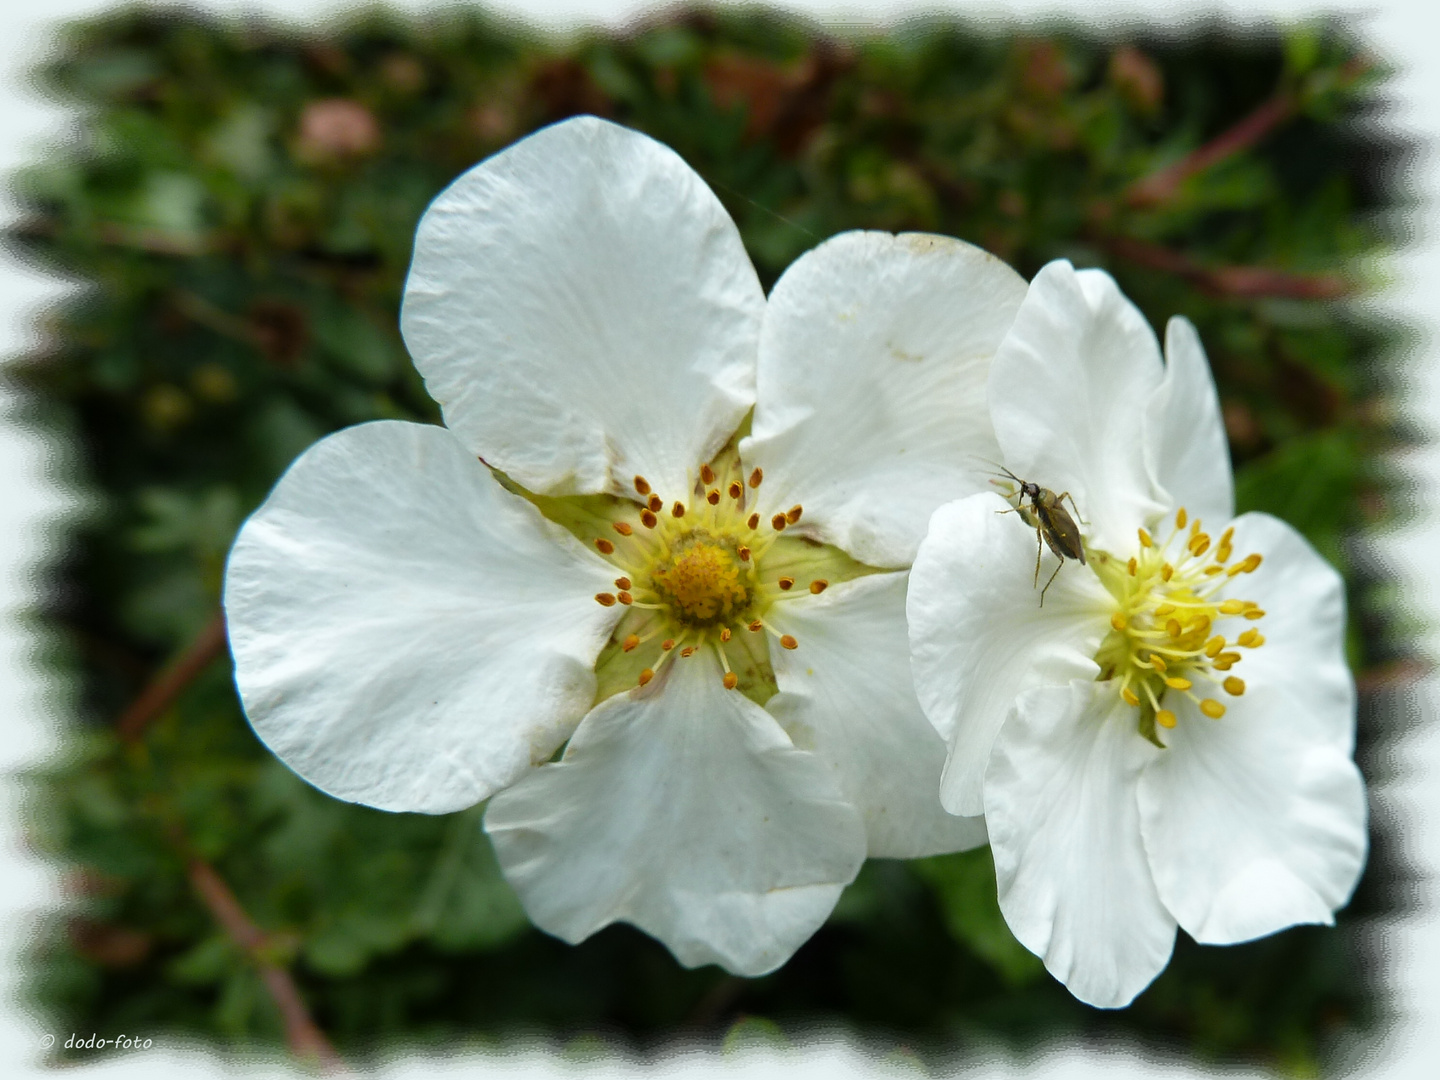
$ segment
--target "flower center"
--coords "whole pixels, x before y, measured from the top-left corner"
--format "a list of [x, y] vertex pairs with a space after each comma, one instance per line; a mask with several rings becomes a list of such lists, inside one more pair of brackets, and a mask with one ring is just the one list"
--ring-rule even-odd
[[740, 560], [735, 540], [725, 536], [716, 537], [701, 528], [681, 539], [678, 549], [665, 556], [649, 573], [651, 588], [662, 603], [668, 606], [677, 621], [700, 627], [726, 622], [750, 608], [753, 594], [753, 565]]
[[[1186, 531], [1187, 513], [1181, 507], [1169, 537], [1160, 544], [1141, 528], [1138, 553], [1124, 562], [1107, 552], [1092, 552], [1092, 562], [1101, 581], [1117, 602], [1108, 631], [1095, 656], [1102, 681], [1114, 681], [1121, 699], [1138, 710], [1138, 731], [1162, 747], [1156, 728], [1173, 728], [1178, 722], [1173, 708], [1166, 708], [1169, 695], [1178, 694], [1193, 700], [1203, 714], [1217, 720], [1227, 711], [1217, 694], [1240, 696], [1245, 690], [1243, 679], [1228, 673], [1244, 656], [1234, 648], [1257, 649], [1266, 640], [1253, 624], [1266, 614], [1254, 602], [1217, 596], [1231, 578], [1257, 570], [1263, 557], [1254, 553], [1231, 565], [1233, 528], [1227, 529], [1215, 545], [1196, 519]], [[1234, 639], [1218, 632], [1224, 623]]]

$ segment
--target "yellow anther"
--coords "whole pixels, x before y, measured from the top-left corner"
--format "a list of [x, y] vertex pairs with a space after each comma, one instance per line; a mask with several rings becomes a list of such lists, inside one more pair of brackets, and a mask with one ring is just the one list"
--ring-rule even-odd
[[1202, 713], [1208, 717], [1215, 719], [1223, 717], [1226, 711], [1226, 707], [1216, 700], [1207, 698], [1202, 700], [1199, 706]]
[[732, 481], [727, 490], [729, 495], [732, 499], [739, 500], [743, 493], [743, 485], [738, 481]]
[[801, 504], [797, 504], [785, 512], [785, 518], [788, 524], [794, 524], [799, 521], [803, 513], [803, 508]]
[[1266, 640], [1263, 635], [1257, 635], [1249, 647], [1252, 648], [1258, 648], [1264, 644]]
[[811, 581], [809, 588], [811, 593], [817, 595], [823, 592], [828, 586], [829, 582], [825, 579], [816, 579]]
[[637, 493], [643, 496], [650, 494], [651, 490], [651, 486], [643, 476], [635, 475], [633, 483]]
[[783, 531], [787, 524], [787, 519], [785, 514], [781, 513], [776, 513], [771, 520], [771, 526], [776, 532]]
[[1234, 662], [1224, 658], [1224, 653], [1221, 657], [1215, 658], [1212, 662], [1212, 667], [1218, 671], [1227, 671], [1232, 667]]
[[1242, 613], [1246, 608], [1245, 602], [1237, 600], [1226, 600], [1220, 604], [1219, 610], [1222, 615], [1234, 615]]
[[1222, 534], [1220, 542], [1220, 547], [1230, 547], [1234, 533], [1234, 527], [1229, 525]]
[[751, 473], [748, 481], [751, 488], [758, 488], [761, 484], [763, 480], [763, 470], [757, 466]]
[[1251, 621], [1257, 621], [1265, 616], [1265, 611], [1257, 607], [1246, 611], [1243, 617]]
[[687, 658], [694, 654], [697, 649], [697, 646], [688, 646], [681, 649], [680, 656], [683, 658]]
[[1181, 507], [1177, 512], [1176, 517], [1176, 528], [1184, 528], [1188, 519], [1185, 508]]
[[663, 508], [663, 499], [657, 494], [651, 494], [647, 502], [647, 507], [653, 512], [658, 514]]
[[1167, 729], [1172, 729], [1176, 726], [1177, 720], [1175, 715], [1172, 711], [1165, 709], [1161, 709], [1156, 712], [1156, 721], [1158, 725]]
[[632, 596], [629, 592], [621, 590], [617, 595], [617, 601], [623, 605], [629, 605], [634, 601]]
[[1153, 547], [1153, 541], [1151, 535], [1143, 528], [1139, 528], [1138, 531], [1139, 540], [1142, 547], [1148, 549]]
[[1193, 684], [1190, 680], [1177, 676], [1169, 676], [1164, 679], [1165, 684], [1169, 687], [1176, 690], [1182, 691], [1190, 689]]
[[1234, 664], [1242, 659], [1241, 654], [1234, 652], [1223, 652], [1215, 659], [1218, 661], [1223, 661], [1229, 664]]
[[1206, 567], [1203, 572], [1207, 576], [1214, 576], [1224, 572], [1224, 567], [1219, 565], [1211, 565]]
[[1161, 575], [1162, 581], [1169, 582], [1174, 574], [1174, 567], [1168, 563], [1162, 565]]
[[733, 672], [726, 672], [722, 680], [724, 687], [728, 690], [734, 690], [738, 683], [738, 676]]
[[1204, 555], [1210, 546], [1210, 540], [1209, 536], [1203, 533], [1199, 533], [1192, 538], [1187, 545], [1192, 554], [1198, 557]]
[[1154, 615], [1158, 618], [1173, 614], [1177, 609], [1174, 604], [1165, 603], [1158, 606], [1155, 610]]
[[1128, 562], [1128, 572], [1131, 577], [1136, 576], [1138, 568], [1138, 564], [1135, 557], [1131, 557]]
[[711, 505], [718, 505], [721, 497], [720, 493], [717, 489], [713, 489], [706, 495], [706, 501]]
[[1139, 706], [1140, 700], [1137, 695], [1126, 686], [1121, 688], [1121, 697], [1126, 703], [1133, 707]]
[[752, 632], [757, 632], [761, 630], [763, 625], [762, 621], [757, 619], [748, 624], [747, 629]]
[[1118, 632], [1123, 632], [1127, 626], [1127, 621], [1125, 615], [1119, 612], [1114, 612], [1110, 618], [1110, 622], [1114, 630]]
[[779, 588], [786, 591], [790, 590], [793, 586], [795, 582], [794, 578], [786, 576], [778, 579], [777, 583]]
[[655, 673], [653, 669], [645, 668], [639, 673], [638, 682], [639, 686], [644, 686], [650, 682], [654, 677]]
[[622, 521], [612, 523], [612, 527], [618, 533], [623, 536], [630, 536], [633, 532], [633, 528], [629, 523]]
[[1228, 572], [1229, 576], [1235, 576], [1241, 573], [1248, 573], [1252, 572], [1260, 566], [1263, 558], [1258, 554], [1252, 553], [1239, 563], [1229, 568]]
[[1177, 619], [1171, 618], [1166, 622], [1166, 629], [1167, 635], [1173, 639], [1178, 639], [1183, 634], [1183, 629], [1180, 623]]
[[1225, 691], [1233, 696], [1241, 696], [1245, 691], [1246, 686], [1243, 680], [1234, 676], [1229, 676], [1224, 680], [1223, 685]]
[[656, 527], [657, 521], [656, 515], [648, 508], [641, 511], [641, 519], [642, 525], [648, 529], [652, 529]]
[[798, 648], [798, 642], [792, 635], [783, 635], [780, 639], [780, 643], [782, 647], [788, 650], [794, 650]]
[[622, 651], [627, 653], [633, 651], [640, 643], [640, 638], [635, 634], [631, 634], [625, 638], [622, 644]]
[[701, 483], [708, 486], [713, 483], [716, 475], [708, 464], [702, 464], [700, 470]]
[[758, 527], [760, 518], [758, 513], [752, 513], [746, 522], [749, 529], [754, 530]]
[[727, 642], [731, 639], [732, 633], [728, 626], [720, 630], [719, 636], [722, 643]]
[[1237, 639], [1237, 643], [1242, 646], [1249, 647], [1260, 637], [1259, 631], [1254, 628], [1246, 630], [1239, 635]]
[[665, 639], [661, 644], [662, 651], [671, 651], [675, 646], [675, 641], [672, 639]]
[[1214, 659], [1224, 648], [1227, 640], [1222, 636], [1217, 635], [1209, 640], [1206, 645], [1204, 650], [1207, 657]]
[[616, 602], [616, 598], [613, 594], [606, 592], [595, 594], [595, 600], [601, 605], [607, 607], [614, 606]]
[[742, 545], [737, 551], [738, 558], [743, 562], [748, 562], [751, 557], [751, 548]]
[[609, 555], [614, 552], [614, 544], [609, 540], [602, 538], [597, 538], [594, 542], [596, 547], [602, 554]]
[[1210, 616], [1206, 615], [1202, 615], [1193, 621], [1191, 631], [1196, 633], [1198, 637], [1209, 633], [1212, 623]]
[[671, 513], [674, 518], [683, 518], [685, 514], [685, 507], [683, 503], [677, 500], [672, 506]]
[[616, 579], [614, 583], [617, 589], [628, 590], [632, 588], [632, 583], [628, 577], [623, 576]]
[[1148, 658], [1149, 665], [1159, 672], [1165, 672], [1168, 666], [1163, 658], [1157, 654], [1153, 653]]

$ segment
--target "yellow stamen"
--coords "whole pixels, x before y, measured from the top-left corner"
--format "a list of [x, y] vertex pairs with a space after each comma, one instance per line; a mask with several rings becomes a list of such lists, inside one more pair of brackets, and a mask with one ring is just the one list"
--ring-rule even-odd
[[1162, 565], [1161, 575], [1162, 581], [1169, 582], [1173, 576], [1174, 572], [1174, 568], [1170, 563], [1166, 563]]
[[1177, 720], [1175, 715], [1171, 710], [1161, 709], [1156, 712], [1156, 721], [1158, 725], [1167, 729], [1172, 729], [1176, 726]]
[[1223, 685], [1225, 691], [1233, 696], [1240, 696], [1244, 694], [1246, 686], [1243, 680], [1234, 676], [1229, 676], [1224, 680]]
[[663, 509], [663, 499], [657, 494], [651, 494], [647, 502], [647, 507], [653, 512], [658, 514]]
[[720, 493], [717, 489], [713, 489], [707, 494], [706, 499], [710, 505], [718, 505], [721, 497]]
[[1207, 657], [1214, 659], [1224, 648], [1227, 640], [1222, 636], [1217, 635], [1209, 640], [1206, 645], [1204, 650]]
[[1190, 689], [1193, 684], [1190, 680], [1176, 676], [1171, 676], [1164, 679], [1167, 686], [1173, 689], [1182, 691]]
[[595, 594], [595, 600], [602, 606], [609, 607], [614, 606], [616, 602], [616, 598], [613, 594], [606, 592]]
[[1125, 615], [1119, 612], [1116, 612], [1111, 615], [1110, 621], [1112, 628], [1118, 632], [1124, 631], [1127, 626], [1127, 621]]
[[1178, 609], [1172, 604], [1166, 603], [1158, 606], [1154, 612], [1155, 617], [1160, 618], [1173, 614]]
[[702, 464], [700, 470], [701, 483], [708, 486], [713, 483], [716, 475], [708, 464]]
[[1256, 621], [1264, 617], [1266, 613], [1262, 609], [1256, 608], [1244, 612], [1244, 618], [1251, 621]]
[[722, 680], [724, 687], [728, 690], [734, 690], [738, 683], [738, 676], [733, 672], [726, 672]]
[[613, 523], [613, 527], [616, 532], [623, 536], [630, 536], [633, 532], [633, 527], [627, 522], [619, 521]]
[[677, 500], [673, 505], [671, 513], [674, 518], [683, 518], [685, 514], [685, 507], [683, 503]]
[[625, 638], [622, 644], [622, 651], [627, 653], [633, 651], [640, 643], [640, 638], [635, 634], [631, 634]]
[[719, 636], [722, 643], [727, 642], [731, 639], [732, 633], [728, 626], [720, 630]]
[[651, 486], [642, 475], [636, 475], [633, 482], [636, 492], [643, 496], [650, 494], [651, 490]]
[[1251, 647], [1255, 641], [1260, 637], [1259, 630], [1252, 628], [1241, 633], [1237, 639], [1237, 643], [1242, 646]]
[[1246, 608], [1245, 602], [1237, 600], [1225, 600], [1220, 606], [1220, 612], [1224, 615], [1234, 615], [1241, 614]]
[[1171, 618], [1166, 622], [1166, 629], [1167, 635], [1173, 639], [1177, 639], [1181, 637], [1183, 632], [1182, 626], [1177, 619]]
[[792, 635], [783, 635], [780, 639], [780, 643], [782, 647], [788, 650], [794, 650], [798, 648], [798, 642]]
[[758, 513], [753, 513], [746, 522], [749, 529], [754, 530], [758, 527], [760, 518]]
[[1198, 557], [1203, 555], [1210, 548], [1210, 540], [1209, 536], [1203, 533], [1199, 533], [1192, 538], [1187, 545], [1188, 548], [1192, 554]]
[[1140, 703], [1140, 699], [1127, 686], [1121, 688], [1121, 694], [1122, 698], [1125, 702], [1133, 707], [1138, 707]]
[[1223, 717], [1226, 711], [1226, 707], [1216, 700], [1207, 698], [1201, 701], [1199, 707], [1201, 712], [1208, 717], [1215, 719]]
[[809, 588], [811, 593], [817, 595], [823, 592], [828, 586], [829, 582], [825, 579], [815, 579], [810, 583]]
[[675, 641], [672, 639], [665, 639], [662, 643], [661, 650], [667, 652], [675, 648]]
[[645, 668], [639, 673], [638, 682], [639, 686], [644, 686], [650, 682], [654, 677], [655, 673], [652, 668]]
[[633, 596], [628, 592], [623, 590], [618, 593], [616, 598], [619, 603], [627, 606], [633, 603]]
[[779, 578], [777, 582], [779, 588], [786, 591], [790, 590], [793, 586], [795, 582], [794, 578], [788, 576]]
[[757, 619], [750, 623], [747, 628], [750, 632], [758, 632], [763, 628], [763, 623]]
[[781, 513], [777, 513], [772, 517], [771, 522], [772, 527], [776, 532], [783, 531], [787, 524], [787, 519], [785, 514]]
[[1188, 519], [1186, 509], [1182, 507], [1177, 511], [1176, 518], [1176, 529], [1184, 528]]
[[1150, 549], [1153, 545], [1153, 541], [1151, 535], [1143, 528], [1138, 529], [1139, 540], [1143, 548]]
[[729, 495], [732, 499], [739, 500], [743, 493], [743, 485], [738, 481], [732, 481], [727, 490]]
[[750, 475], [749, 480], [749, 485], [752, 489], [760, 486], [763, 480], [763, 470], [757, 466]]
[[687, 658], [694, 654], [697, 649], [697, 646], [687, 646], [681, 650], [680, 655], [683, 658]]
[[1157, 654], [1153, 653], [1148, 658], [1148, 662], [1156, 671], [1165, 672], [1168, 666], [1165, 660]]
[[1131, 557], [1128, 562], [1128, 572], [1131, 577], [1136, 576], [1138, 569], [1138, 563], [1136, 557]]
[[785, 519], [790, 524], [794, 524], [799, 521], [803, 513], [803, 507], [799, 504], [797, 504], [784, 513]]
[[596, 547], [602, 554], [609, 555], [614, 552], [614, 544], [609, 540], [602, 538], [597, 538], [594, 542]]

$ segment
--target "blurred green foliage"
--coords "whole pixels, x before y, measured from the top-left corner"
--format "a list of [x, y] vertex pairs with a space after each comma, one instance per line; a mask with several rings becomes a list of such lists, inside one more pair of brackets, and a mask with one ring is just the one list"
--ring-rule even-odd
[[[798, 254], [841, 229], [934, 230], [980, 243], [1029, 274], [1054, 256], [1108, 268], [1156, 325], [1181, 312], [1198, 324], [1219, 381], [1242, 505], [1287, 518], [1348, 574], [1354, 618], [1352, 659], [1366, 686], [1406, 655], [1380, 583], [1356, 563], [1361, 528], [1395, 514], [1396, 490], [1378, 456], [1398, 439], [1384, 393], [1398, 334], [1343, 303], [1385, 248], [1397, 148], [1366, 127], [1382, 73], [1351, 37], [1321, 25], [1235, 38], [1219, 29], [1101, 39], [1073, 30], [995, 32], [939, 18], [843, 37], [774, 13], [734, 10], [669, 13], [629, 31], [551, 39], [471, 10], [415, 19], [369, 12], [319, 32], [170, 11], [133, 11], [69, 27], [42, 82], [79, 114], [79, 133], [14, 180], [28, 213], [9, 240], [30, 262], [90, 285], [51, 316], [51, 347], [10, 366], [28, 419], [74, 445], [72, 480], [94, 495], [93, 511], [72, 526], [51, 571], [56, 669], [78, 675], [84, 716], [67, 724], [64, 755], [31, 777], [34, 840], [65, 869], [71, 897], [31, 959], [31, 992], [67, 1031], [187, 1033], [231, 1047], [277, 1047], [283, 1026], [256, 964], [288, 965], [319, 1023], [345, 1054], [365, 1054], [397, 1038], [451, 1045], [541, 1029], [583, 1055], [602, 1037], [649, 1045], [682, 1033], [740, 1046], [838, 1023], [880, 1041], [881, 1053], [934, 1060], [1001, 1043], [1121, 1033], [1213, 1060], [1251, 1060], [1303, 1075], [1385, 1011], [1351, 927], [1396, 902], [1384, 842], [1339, 930], [1301, 928], [1234, 949], [1200, 949], [1182, 935], [1173, 964], [1130, 1010], [1104, 1014], [1075, 1003], [1010, 936], [998, 912], [989, 852], [866, 866], [825, 927], [782, 971], [756, 981], [679, 968], [658, 943], [617, 926], [572, 949], [531, 929], [498, 872], [474, 810], [442, 818], [387, 814], [333, 801], [299, 781], [256, 743], [236, 703], [224, 661], [211, 663], [135, 738], [118, 735], [114, 723], [162, 666], [213, 627], [225, 554], [236, 528], [294, 456], [325, 432], [374, 417], [437, 418], [397, 334], [397, 309], [416, 221], [430, 198], [465, 168], [538, 126], [581, 111], [609, 116], [669, 143], [709, 181], [734, 215], [767, 288]], [[239, 949], [191, 888], [187, 865], [213, 865], [266, 936], [258, 950]], [[1201, 146], [1224, 149], [1172, 184], [1154, 178]], [[1362, 713], [1362, 752], [1386, 719], [1373, 693]], [[1249, 117], [1254, 139], [1225, 141]]]

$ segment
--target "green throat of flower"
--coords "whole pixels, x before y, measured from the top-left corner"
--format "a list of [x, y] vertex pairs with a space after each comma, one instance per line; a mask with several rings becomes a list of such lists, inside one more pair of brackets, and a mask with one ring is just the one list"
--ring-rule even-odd
[[597, 604], [626, 608], [597, 662], [598, 700], [651, 683], [669, 665], [708, 651], [718, 659], [723, 685], [762, 704], [778, 690], [769, 657], [772, 643], [786, 650], [802, 649], [801, 641], [772, 627], [769, 617], [777, 603], [822, 593], [833, 583], [875, 572], [837, 549], [787, 530], [801, 522], [804, 510], [799, 504], [764, 518], [753, 507], [764, 478], [758, 467], [746, 473], [733, 443], [710, 463], [702, 464], [685, 499], [657, 493], [643, 476], [633, 478], [634, 499], [605, 496], [546, 498], [524, 493], [547, 515], [589, 543], [615, 567], [614, 590], [595, 595]]
[[1181, 507], [1169, 536], [1160, 544], [1141, 528], [1137, 554], [1125, 561], [1103, 551], [1090, 553], [1095, 571], [1116, 602], [1108, 631], [1095, 655], [1102, 681], [1111, 681], [1124, 702], [1138, 711], [1138, 732], [1163, 747], [1157, 729], [1177, 726], [1172, 694], [1190, 698], [1204, 715], [1217, 720], [1227, 711], [1220, 695], [1238, 697], [1246, 691], [1243, 679], [1229, 673], [1244, 657], [1240, 649], [1258, 649], [1266, 640], [1254, 624], [1266, 614], [1254, 602], [1217, 596], [1228, 580], [1259, 568], [1263, 557], [1255, 553], [1231, 564], [1233, 529], [1227, 529], [1216, 544], [1202, 531], [1200, 519], [1187, 524], [1187, 512]]

